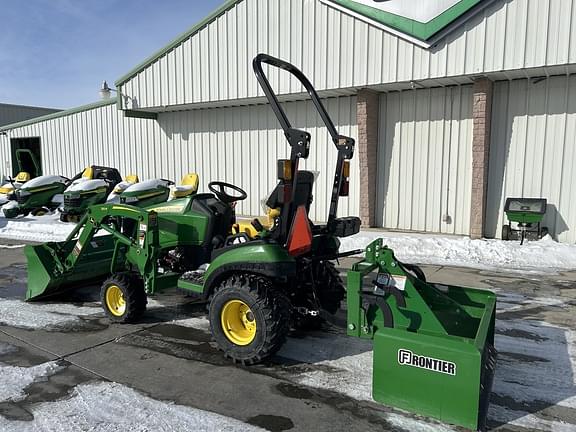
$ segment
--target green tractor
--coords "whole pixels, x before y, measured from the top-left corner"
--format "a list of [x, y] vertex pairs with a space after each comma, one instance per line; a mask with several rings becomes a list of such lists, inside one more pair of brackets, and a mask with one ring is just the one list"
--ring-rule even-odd
[[[256, 234], [252, 236], [245, 232], [232, 233], [236, 225], [235, 202], [246, 199], [247, 195], [239, 186], [217, 181], [208, 184], [211, 193], [179, 191], [181, 197], [143, 207], [140, 200], [138, 207], [126, 204], [105, 204], [92, 206], [65, 242], [26, 247], [29, 264], [28, 300], [36, 300], [77, 285], [83, 281], [107, 278], [101, 290], [102, 306], [111, 320], [118, 322], [136, 321], [145, 310], [146, 296], [174, 286], [207, 300], [213, 336], [225, 355], [238, 362], [252, 364], [267, 358], [279, 349], [285, 340], [293, 320], [319, 320], [323, 312], [335, 314], [344, 298], [345, 288], [331, 260], [348, 255], [339, 252], [339, 238], [357, 233], [361, 222], [358, 217], [337, 218], [338, 198], [348, 192], [347, 174], [354, 149], [354, 139], [338, 134], [315, 90], [305, 76], [293, 66], [261, 54], [254, 63], [257, 76], [280, 121], [292, 150], [290, 160], [279, 160], [279, 181], [267, 205], [279, 212], [272, 226], [265, 228], [254, 221]], [[310, 133], [292, 128], [262, 70], [262, 62], [287, 69], [302, 81], [319, 111], [338, 151], [334, 187], [327, 225], [313, 225], [308, 217], [314, 183], [314, 174], [298, 169], [299, 160], [309, 156]], [[143, 181], [126, 190], [122, 195], [128, 196], [130, 189], [147, 189]], [[96, 236], [99, 231], [110, 234]]]
[[[278, 161], [278, 182], [268, 201], [270, 223], [253, 220], [249, 227], [236, 221], [235, 204], [248, 196], [239, 186], [217, 181], [209, 182], [210, 193], [191, 193], [144, 208], [125, 204], [104, 204], [90, 207], [66, 241], [25, 247], [28, 263], [27, 301], [43, 299], [90, 281], [102, 281], [100, 296], [105, 313], [114, 323], [136, 322], [146, 310], [147, 296], [175, 286], [206, 301], [211, 333], [218, 346], [228, 358], [245, 365], [261, 362], [275, 353], [283, 344], [292, 326], [298, 323], [314, 323], [336, 312], [347, 294], [349, 335], [374, 340], [374, 369], [373, 396], [378, 401], [473, 428], [482, 428], [494, 370], [494, 339], [495, 296], [492, 292], [460, 287], [442, 287], [427, 283], [420, 268], [403, 264], [378, 240], [366, 249], [366, 257], [351, 269], [346, 287], [331, 261], [363, 251], [340, 252], [340, 238], [359, 233], [360, 221], [357, 217], [337, 217], [339, 197], [348, 195], [349, 162], [354, 153], [355, 141], [338, 133], [311, 83], [295, 66], [262, 53], [253, 62], [255, 74], [281, 125], [291, 150], [290, 159]], [[292, 127], [263, 70], [263, 64], [282, 69], [294, 75], [308, 92], [338, 152], [327, 224], [313, 224], [307, 216], [313, 199], [314, 174], [299, 168], [299, 162], [309, 156], [311, 134]]]

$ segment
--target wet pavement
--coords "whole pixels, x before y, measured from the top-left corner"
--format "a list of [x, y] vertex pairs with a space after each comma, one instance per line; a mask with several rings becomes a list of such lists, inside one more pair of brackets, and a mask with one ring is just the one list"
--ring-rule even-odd
[[[22, 397], [0, 401], [0, 417], [10, 421], [32, 422], [38, 404], [56, 404], [71, 397], [78, 386], [89, 383], [113, 382], [122, 384], [154, 399], [217, 413], [269, 431], [433, 431], [462, 430], [380, 405], [369, 400], [370, 345], [345, 336], [342, 330], [328, 326], [317, 332], [292, 334], [286, 348], [266, 364], [249, 367], [234, 366], [224, 358], [211, 340], [205, 318], [205, 306], [174, 291], [152, 298], [146, 316], [138, 325], [114, 325], [106, 319], [98, 303], [98, 287], [88, 287], [74, 293], [74, 297], [47, 303], [22, 303], [26, 286], [26, 269], [23, 248], [0, 249], [0, 365], [31, 368], [50, 363], [55, 365], [53, 373], [26, 386]], [[435, 266], [422, 266], [429, 281], [494, 289], [499, 297], [496, 343], [499, 355], [488, 423], [490, 429], [499, 431], [576, 430], [576, 382], [573, 372], [576, 361], [574, 329], [576, 318], [576, 273], [540, 275], [494, 272]], [[341, 262], [342, 267], [350, 267], [352, 259]]]

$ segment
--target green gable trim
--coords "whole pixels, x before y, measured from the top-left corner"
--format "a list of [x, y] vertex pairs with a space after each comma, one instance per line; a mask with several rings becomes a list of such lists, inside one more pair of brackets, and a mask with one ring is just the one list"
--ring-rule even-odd
[[220, 16], [239, 3], [244, 0], [227, 0], [225, 3], [200, 22], [195, 25], [172, 41], [171, 43], [150, 56], [115, 82], [115, 87], [120, 87], [140, 72], [152, 64], [160, 58], [184, 42], [196, 33], [214, 21]]
[[333, 2], [375, 21], [421, 40], [426, 41], [478, 4], [485, 0], [462, 0], [438, 16], [427, 23], [423, 23], [394, 14], [382, 11], [372, 7], [357, 3], [351, 0], [332, 0]]
[[0, 127], [0, 131], [5, 131], [18, 128], [54, 119], [64, 117], [83, 112], [92, 110], [97, 108], [115, 104], [117, 103], [117, 98], [112, 98], [100, 101], [93, 103], [70, 109], [38, 117], [32, 119], [19, 122], [7, 125]]

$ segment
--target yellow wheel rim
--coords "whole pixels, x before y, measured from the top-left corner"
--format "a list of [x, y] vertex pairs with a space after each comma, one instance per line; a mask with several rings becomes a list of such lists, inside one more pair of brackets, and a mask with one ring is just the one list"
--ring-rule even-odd
[[125, 313], [126, 309], [126, 304], [122, 290], [116, 285], [112, 285], [107, 288], [105, 297], [107, 309], [115, 316], [121, 317]]
[[249, 306], [241, 300], [231, 300], [225, 304], [221, 312], [221, 323], [224, 334], [229, 341], [239, 346], [247, 346], [255, 339], [257, 327], [254, 315]]

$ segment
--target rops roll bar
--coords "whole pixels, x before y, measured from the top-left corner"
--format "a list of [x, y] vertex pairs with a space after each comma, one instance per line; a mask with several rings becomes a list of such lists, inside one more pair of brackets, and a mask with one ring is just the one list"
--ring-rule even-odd
[[328, 220], [328, 227], [334, 219], [336, 219], [339, 195], [343, 176], [343, 167], [344, 161], [353, 158], [355, 143], [353, 138], [341, 135], [337, 131], [314, 87], [305, 75], [295, 66], [285, 61], [266, 54], [258, 54], [253, 61], [253, 67], [256, 77], [284, 131], [285, 136], [291, 147], [291, 160], [294, 172], [296, 172], [298, 158], [308, 158], [311, 137], [309, 133], [293, 128], [284, 110], [281, 106], [262, 67], [264, 63], [284, 70], [295, 76], [305, 88], [324, 123], [338, 151], [338, 156]]

